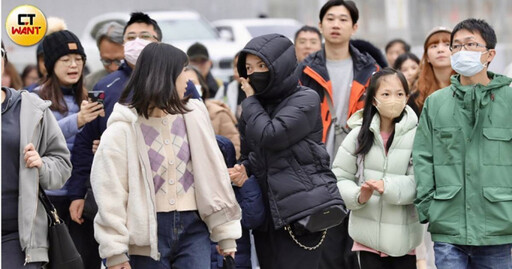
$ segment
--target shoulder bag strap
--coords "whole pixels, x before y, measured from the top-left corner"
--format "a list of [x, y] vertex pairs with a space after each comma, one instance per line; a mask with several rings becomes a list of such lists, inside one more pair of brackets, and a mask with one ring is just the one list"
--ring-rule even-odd
[[51, 222], [50, 226], [61, 223], [60, 217], [58, 216], [57, 211], [53, 204], [51, 202], [41, 186], [40, 184], [39, 187], [39, 199], [43, 205], [47, 214], [50, 218]]

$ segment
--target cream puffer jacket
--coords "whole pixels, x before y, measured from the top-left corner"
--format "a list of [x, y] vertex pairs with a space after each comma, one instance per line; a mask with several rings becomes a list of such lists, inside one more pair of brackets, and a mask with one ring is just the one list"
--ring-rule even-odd
[[[418, 118], [410, 107], [406, 106], [404, 116], [395, 126], [395, 132], [394, 139], [387, 155], [380, 132], [380, 117], [378, 112], [371, 121], [370, 129], [374, 134], [374, 144], [368, 153], [362, 158], [363, 162], [358, 165], [358, 159], [355, 154], [358, 135], [362, 124], [362, 109], [349, 119], [348, 124], [353, 129], [347, 136], [340, 147], [333, 163], [333, 170], [338, 180], [338, 187], [346, 204], [347, 208], [351, 210], [349, 221], [349, 235], [357, 242], [391, 256], [404, 256], [421, 243], [423, 231], [418, 219], [417, 213], [413, 203], [416, 192], [416, 184], [414, 179], [412, 161], [411, 156]], [[378, 180], [383, 178], [384, 184], [384, 191], [382, 195], [375, 190], [369, 201], [364, 204], [359, 204], [360, 185], [366, 180]], [[358, 176], [362, 173], [362, 177]]]

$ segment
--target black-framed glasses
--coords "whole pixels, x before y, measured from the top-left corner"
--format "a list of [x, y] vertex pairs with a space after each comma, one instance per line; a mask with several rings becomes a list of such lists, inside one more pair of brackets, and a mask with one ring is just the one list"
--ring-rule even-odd
[[134, 33], [128, 33], [125, 38], [128, 41], [132, 41], [136, 39], [137, 37], [141, 39], [150, 41], [153, 39], [158, 40], [158, 38], [154, 35], [153, 35], [149, 32], [145, 31], [138, 34]]
[[120, 66], [122, 62], [122, 59], [113, 59], [115, 60], [109, 59], [100, 59], [100, 60], [104, 66], [109, 66], [113, 63], [118, 66]]
[[1, 51], [1, 57], [4, 58], [5, 58], [6, 54], [6, 52], [2, 47], [0, 51]]
[[486, 46], [482, 44], [475, 42], [467, 42], [469, 43], [461, 44], [453, 44], [450, 48], [451, 51], [456, 52], [460, 51], [464, 46], [465, 50], [471, 51], [475, 51], [479, 49], [477, 48], [486, 48]]

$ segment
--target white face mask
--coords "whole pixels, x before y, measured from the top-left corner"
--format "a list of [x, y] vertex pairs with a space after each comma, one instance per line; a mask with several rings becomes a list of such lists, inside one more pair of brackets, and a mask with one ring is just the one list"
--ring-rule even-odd
[[377, 104], [376, 107], [380, 115], [392, 119], [398, 118], [404, 109], [406, 104], [406, 100], [405, 98], [401, 99], [394, 99], [383, 101], [381, 101], [376, 98], [374, 98]]
[[151, 41], [146, 40], [138, 38], [134, 39], [136, 40], [129, 41], [124, 44], [124, 57], [127, 62], [133, 65], [136, 65], [137, 60], [141, 52], [145, 47], [147, 45], [151, 43]]
[[471, 77], [483, 70], [486, 65], [482, 64], [480, 59], [482, 54], [489, 52], [487, 51], [483, 52], [477, 51], [473, 51], [461, 50], [451, 56], [451, 65], [454, 71], [466, 77]]

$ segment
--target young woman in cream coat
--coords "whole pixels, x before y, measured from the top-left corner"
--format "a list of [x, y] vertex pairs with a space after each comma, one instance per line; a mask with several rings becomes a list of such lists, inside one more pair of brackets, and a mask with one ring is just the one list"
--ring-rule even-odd
[[233, 191], [227, 169], [217, 144], [207, 111], [203, 103], [198, 100], [187, 100], [182, 98], [185, 92], [186, 78], [183, 71], [187, 61], [185, 53], [170, 45], [162, 43], [151, 43], [144, 48], [119, 103], [115, 105], [95, 156], [92, 168], [91, 183], [98, 206], [98, 212], [95, 218], [95, 237], [99, 244], [100, 257], [105, 258], [108, 269], [181, 268], [210, 268], [210, 239], [219, 243], [220, 252], [225, 255], [233, 255], [236, 250], [235, 240], [241, 236], [240, 216], [241, 212]]

